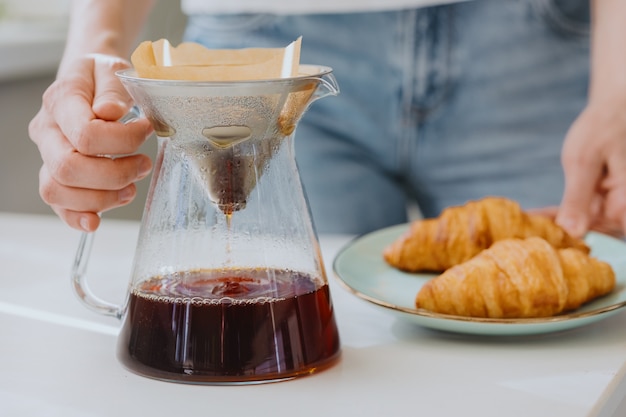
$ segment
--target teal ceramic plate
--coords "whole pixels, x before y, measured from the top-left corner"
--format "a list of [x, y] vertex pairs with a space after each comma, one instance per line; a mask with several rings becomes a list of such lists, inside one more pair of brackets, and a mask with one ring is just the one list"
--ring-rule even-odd
[[486, 335], [526, 335], [561, 331], [589, 324], [606, 318], [620, 311], [626, 304], [626, 242], [594, 232], [588, 234], [586, 241], [592, 250], [592, 255], [609, 263], [614, 269], [617, 279], [616, 289], [607, 296], [597, 299], [570, 313], [548, 318], [518, 319], [495, 319], [473, 318], [438, 314], [414, 308], [414, 298], [423, 284], [434, 276], [433, 274], [405, 273], [389, 266], [382, 257], [383, 249], [408, 229], [408, 224], [403, 224], [383, 229], [358, 237], [343, 247], [334, 259], [333, 268], [336, 276], [342, 285], [354, 295], [404, 319], [409, 320], [422, 326], [451, 332]]

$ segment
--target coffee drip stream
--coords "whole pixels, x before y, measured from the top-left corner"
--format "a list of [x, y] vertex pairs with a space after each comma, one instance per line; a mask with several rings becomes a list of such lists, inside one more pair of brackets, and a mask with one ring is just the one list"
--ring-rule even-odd
[[103, 301], [90, 292], [84, 277], [92, 235], [83, 236], [74, 266], [73, 281], [78, 296], [89, 308], [124, 320], [118, 343], [118, 359], [130, 370], [144, 376], [170, 381], [203, 384], [240, 384], [281, 380], [309, 374], [332, 365], [339, 356], [339, 340], [324, 265], [295, 160], [293, 142], [296, 125], [312, 101], [339, 92], [330, 68], [304, 65], [298, 77], [253, 81], [210, 82], [140, 79], [130, 70], [117, 74], [137, 105], [152, 124], [157, 135], [158, 151], [140, 228], [126, 304], [120, 306]]

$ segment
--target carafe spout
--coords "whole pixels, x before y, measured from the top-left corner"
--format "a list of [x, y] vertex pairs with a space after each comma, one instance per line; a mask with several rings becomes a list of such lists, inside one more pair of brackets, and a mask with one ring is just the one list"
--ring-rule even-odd
[[322, 75], [318, 78], [319, 82], [318, 86], [311, 100], [311, 102], [324, 97], [331, 96], [335, 96], [339, 94], [340, 90], [339, 86], [335, 77], [332, 73], [327, 73]]

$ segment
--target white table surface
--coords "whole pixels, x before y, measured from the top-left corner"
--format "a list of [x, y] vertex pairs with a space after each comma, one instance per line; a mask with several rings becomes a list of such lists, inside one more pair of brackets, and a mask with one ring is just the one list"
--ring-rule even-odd
[[[592, 325], [556, 334], [505, 338], [456, 335], [424, 329], [406, 322], [349, 294], [336, 280], [330, 268], [336, 251], [351, 239], [347, 236], [321, 236], [321, 241], [342, 341], [342, 358], [336, 366], [317, 374], [285, 382], [246, 386], [197, 386], [162, 382], [138, 376], [123, 369], [115, 357], [115, 341], [119, 323], [114, 319], [97, 315], [83, 307], [71, 291], [69, 275], [79, 235], [55, 217], [0, 213], [0, 416], [60, 416], [64, 417], [209, 415], [222, 416], [476, 416], [539, 417], [626, 416], [626, 313], [621, 313]], [[135, 222], [105, 220], [97, 235], [89, 267], [89, 279], [95, 292], [111, 301], [120, 302], [124, 298], [138, 227]]]

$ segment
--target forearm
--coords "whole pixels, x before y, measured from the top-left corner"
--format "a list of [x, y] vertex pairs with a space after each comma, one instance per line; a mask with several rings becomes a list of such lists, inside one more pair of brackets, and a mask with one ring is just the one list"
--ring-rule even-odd
[[621, 95], [626, 99], [626, 56], [623, 45], [626, 39], [626, 0], [591, 0], [592, 4], [591, 74], [590, 93], [590, 101], [602, 100], [609, 96]]
[[68, 37], [64, 54], [59, 70], [61, 74], [68, 63], [88, 53], [102, 53], [127, 58], [131, 51], [134, 41], [140, 32], [145, 21], [155, 0], [74, 0], [72, 4]]

